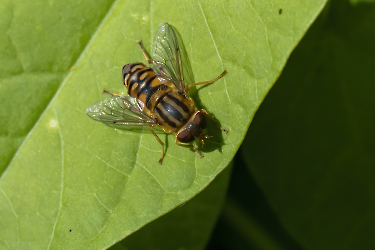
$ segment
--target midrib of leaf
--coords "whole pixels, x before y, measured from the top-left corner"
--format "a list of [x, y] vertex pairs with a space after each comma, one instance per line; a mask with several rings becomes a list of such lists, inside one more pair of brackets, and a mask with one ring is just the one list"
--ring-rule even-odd
[[[70, 71], [66, 76], [60, 85], [60, 86], [46, 107], [41, 114], [38, 119], [25, 138], [13, 156], [3, 173], [0, 177], [0, 184], [2, 179], [5, 175], [6, 175], [7, 171], [12, 164], [13, 162], [17, 157], [19, 153], [28, 139], [35, 129], [44, 115], [58, 96], [60, 92], [65, 85], [65, 84], [69, 79], [73, 72], [73, 70], [70, 70]], [[77, 59], [72, 65], [77, 65], [82, 58], [83, 57], [90, 46], [95, 39], [102, 27], [112, 12], [118, 1], [119, 0], [115, 0], [115, 1], [110, 7], [108, 12], [101, 21], [90, 39], [84, 49], [83, 49], [81, 54]], [[61, 206], [58, 210], [60, 211]]]

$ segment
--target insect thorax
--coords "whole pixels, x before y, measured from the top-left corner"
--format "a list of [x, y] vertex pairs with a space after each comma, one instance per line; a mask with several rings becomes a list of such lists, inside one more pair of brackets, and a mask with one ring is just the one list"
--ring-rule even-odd
[[178, 93], [177, 87], [171, 82], [161, 78], [161, 76], [157, 76], [155, 72], [150, 68], [141, 63], [134, 63], [123, 66], [123, 75], [124, 83], [129, 95], [138, 99], [145, 104], [145, 113], [149, 114], [151, 117], [156, 118], [159, 124], [162, 125], [165, 131], [171, 133], [177, 133], [191, 118], [196, 111], [195, 105], [192, 100]]

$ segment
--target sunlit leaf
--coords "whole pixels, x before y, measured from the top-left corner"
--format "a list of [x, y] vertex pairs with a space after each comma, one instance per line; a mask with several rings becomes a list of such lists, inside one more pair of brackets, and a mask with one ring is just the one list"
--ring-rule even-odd
[[[112, 3], [40, 1], [29, 4], [5, 1], [1, 8], [2, 54], [1, 61], [1, 103], [2, 142], [3, 172], [0, 181], [0, 248], [31, 248], [100, 249], [108, 247], [198, 194], [227, 166], [240, 146], [254, 113], [279, 75], [289, 55], [322, 8], [326, 1], [248, 1], [231, 3], [204, 1], [119, 1]], [[120, 130], [111, 128], [88, 118], [85, 111], [88, 106], [106, 96], [101, 93], [102, 88], [121, 94], [125, 91], [120, 79], [123, 64], [145, 60], [135, 41], [143, 40], [146, 50], [150, 48], [154, 32], [161, 21], [167, 21], [179, 31], [187, 50], [196, 82], [212, 79], [227, 68], [228, 74], [214, 84], [199, 88], [193, 95], [198, 107], [207, 109], [230, 133], [224, 134], [213, 126], [209, 126], [209, 134], [214, 136], [201, 149], [205, 157], [201, 160], [195, 151], [175, 145], [173, 136], [158, 134], [166, 144], [166, 154], [162, 165], [156, 164], [162, 151], [160, 146], [151, 133]]]

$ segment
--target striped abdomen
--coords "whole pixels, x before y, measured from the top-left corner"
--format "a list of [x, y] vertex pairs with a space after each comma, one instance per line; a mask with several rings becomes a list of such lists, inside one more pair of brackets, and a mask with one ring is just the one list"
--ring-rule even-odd
[[155, 108], [154, 113], [160, 124], [162, 124], [165, 131], [168, 132], [172, 132], [177, 133], [182, 127], [186, 125], [189, 120], [191, 119], [195, 112], [195, 107], [192, 101], [181, 95], [173, 92], [169, 92], [160, 100]]
[[145, 105], [149, 111], [153, 112], [156, 106], [160, 99], [168, 93], [174, 90], [174, 86], [169, 82], [161, 82], [152, 69], [148, 67], [141, 63], [132, 63], [124, 66], [123, 71], [123, 79], [129, 95], [138, 99], [142, 101]]
[[151, 116], [156, 118], [157, 120], [163, 127], [166, 132], [177, 133], [189, 120], [196, 111], [194, 104], [190, 99], [178, 94], [178, 90], [173, 83], [166, 80], [162, 81], [157, 77], [155, 72], [150, 68], [141, 63], [134, 63], [123, 66], [123, 79], [129, 95], [142, 101], [145, 105], [145, 112]]

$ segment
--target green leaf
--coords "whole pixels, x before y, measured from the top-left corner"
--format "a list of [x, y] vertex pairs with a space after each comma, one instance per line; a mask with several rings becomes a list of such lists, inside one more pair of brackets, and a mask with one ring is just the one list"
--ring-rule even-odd
[[191, 200], [155, 221], [147, 225], [138, 231], [123, 240], [111, 248], [111, 250], [120, 249], [135, 249], [139, 250], [146, 249], [162, 249], [166, 250], [171, 249], [204, 249], [216, 220], [222, 208], [233, 164], [232, 163], [224, 170], [222, 171], [208, 187]]
[[363, 3], [351, 5], [346, 1], [332, 1], [293, 53], [281, 77], [269, 93], [254, 119], [243, 145], [242, 151], [251, 171], [278, 217], [290, 235], [297, 240], [303, 249], [374, 249], [375, 242], [372, 236], [375, 227], [373, 198], [375, 194], [373, 186], [375, 174], [374, 140], [375, 112], [374, 86], [375, 72], [375, 35], [372, 31], [375, 20], [375, 4]]
[[69, 70], [80, 55], [111, 5], [111, 1], [97, 1], [94, 7], [90, 1], [82, 2], [82, 6], [77, 6], [75, 1], [67, 1], [50, 4], [44, 0], [40, 0], [27, 4], [21, 1], [10, 1], [2, 0], [0, 10], [1, 15], [0, 30], [1, 34], [0, 39], [0, 98], [1, 102], [0, 119], [0, 174], [4, 171], [27, 135], [36, 123], [49, 102], [56, 93], [58, 87], [67, 77]]
[[[94, 4], [90, 1], [56, 3], [49, 1], [27, 3], [4, 1], [1, 8], [1, 29], [3, 33], [1, 47], [1, 106], [1, 155], [4, 171], [0, 180], [0, 248], [22, 248], [79, 248], [99, 249], [108, 247], [198, 194], [227, 166], [237, 151], [256, 110], [280, 73], [289, 55], [324, 5], [325, 1], [274, 1], [227, 3], [212, 3], [208, 1], [157, 1], [99, 2]], [[104, 88], [121, 95], [125, 90], [121, 81], [121, 69], [125, 63], [145, 60], [135, 41], [142, 40], [149, 50], [154, 32], [161, 21], [168, 21], [180, 32], [197, 82], [214, 78], [225, 69], [230, 73], [210, 86], [200, 87], [195, 98], [199, 107], [207, 109], [230, 133], [222, 135], [221, 131], [211, 126], [208, 133], [214, 136], [201, 150], [205, 156], [202, 160], [194, 151], [175, 145], [173, 135], [158, 134], [166, 145], [166, 153], [162, 166], [157, 164], [161, 151], [160, 145], [150, 133], [114, 129], [93, 121], [86, 116], [85, 110], [89, 105], [106, 97], [100, 92]]]

